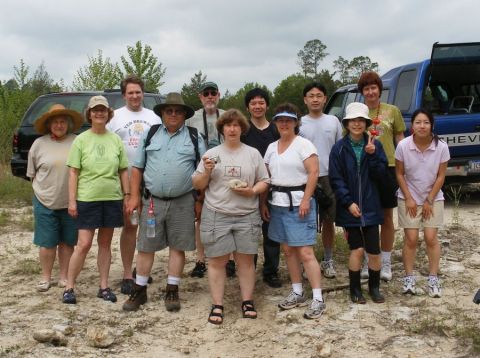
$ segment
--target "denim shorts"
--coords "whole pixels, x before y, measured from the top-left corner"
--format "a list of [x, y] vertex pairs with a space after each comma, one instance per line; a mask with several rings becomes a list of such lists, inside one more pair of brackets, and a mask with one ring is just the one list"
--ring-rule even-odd
[[236, 252], [244, 254], [256, 254], [262, 232], [261, 228], [262, 224], [260, 214], [258, 210], [246, 215], [227, 215], [210, 209], [204, 205], [202, 212], [202, 219], [200, 225], [200, 238], [205, 250], [206, 257], [217, 257]]
[[298, 206], [293, 207], [293, 211], [289, 211], [289, 207], [283, 207], [271, 205], [270, 210], [270, 221], [268, 235], [271, 240], [294, 247], [307, 246], [311, 246], [316, 244], [317, 240], [316, 212], [314, 199], [310, 199], [310, 212], [304, 217], [300, 219]]
[[64, 243], [71, 246], [75, 246], [77, 242], [78, 231], [76, 227], [74, 219], [69, 215], [67, 209], [61, 209], [53, 210], [46, 207], [34, 195], [33, 200], [33, 206], [35, 222], [34, 225], [34, 237], [33, 241], [35, 245], [46, 248], [55, 248], [59, 243]]
[[123, 226], [123, 200], [114, 200], [110, 201], [97, 201], [91, 202], [77, 201], [77, 207], [78, 215], [76, 221], [76, 225], [78, 229], [114, 228]]

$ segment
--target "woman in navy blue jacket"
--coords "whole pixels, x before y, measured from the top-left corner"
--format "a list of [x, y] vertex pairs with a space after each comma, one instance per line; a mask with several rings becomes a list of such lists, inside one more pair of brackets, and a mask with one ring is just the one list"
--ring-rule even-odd
[[335, 144], [331, 151], [329, 159], [329, 177], [337, 202], [336, 225], [344, 228], [350, 250], [349, 265], [350, 293], [352, 302], [364, 304], [366, 301], [361, 292], [360, 277], [361, 266], [365, 249], [369, 257], [369, 293], [373, 301], [377, 303], [384, 303], [384, 296], [379, 292], [381, 266], [379, 240], [379, 225], [383, 223], [384, 218], [376, 183], [386, 176], [387, 160], [381, 143], [366, 133], [366, 129], [371, 125], [371, 120], [368, 115], [368, 107], [362, 103], [353, 102], [347, 106], [345, 117], [342, 121], [347, 133], [344, 137]]

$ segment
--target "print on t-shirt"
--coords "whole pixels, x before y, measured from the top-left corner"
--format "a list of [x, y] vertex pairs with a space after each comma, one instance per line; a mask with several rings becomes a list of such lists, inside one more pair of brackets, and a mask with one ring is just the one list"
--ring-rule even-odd
[[234, 177], [236, 178], [241, 177], [241, 167], [239, 166], [225, 166], [225, 171], [224, 176], [227, 177]]

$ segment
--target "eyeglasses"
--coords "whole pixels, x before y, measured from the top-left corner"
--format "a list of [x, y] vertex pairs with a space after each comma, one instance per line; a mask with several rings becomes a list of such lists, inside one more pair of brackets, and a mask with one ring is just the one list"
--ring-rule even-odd
[[95, 112], [105, 112], [109, 109], [103, 106], [97, 106], [92, 108], [91, 107], [90, 111]]
[[206, 90], [202, 92], [202, 94], [204, 97], [208, 97], [209, 95], [213, 97], [217, 96], [218, 92], [219, 91], [213, 90]]
[[313, 95], [307, 95], [306, 97], [310, 99], [321, 99], [325, 97], [324, 95], [320, 94], [315, 95], [311, 94]]
[[180, 115], [185, 114], [185, 110], [181, 109], [168, 108], [164, 110], [165, 114], [170, 115]]

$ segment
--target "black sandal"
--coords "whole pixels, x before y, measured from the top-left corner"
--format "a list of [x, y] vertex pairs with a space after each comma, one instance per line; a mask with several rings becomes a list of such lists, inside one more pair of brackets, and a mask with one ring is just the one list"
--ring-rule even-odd
[[[252, 300], [247, 300], [242, 302], [242, 307], [241, 305], [242, 310], [243, 318], [256, 319], [257, 317], [257, 311], [255, 310], [254, 301]], [[255, 315], [247, 314], [248, 313], [255, 313]]]
[[[208, 318], [208, 322], [217, 325], [219, 325], [223, 323], [223, 319], [224, 317], [223, 313], [224, 307], [221, 305], [217, 305], [213, 304]], [[222, 318], [219, 320], [214, 320], [211, 318], [215, 317]], [[214, 312], [215, 309], [221, 310], [221, 312]]]

